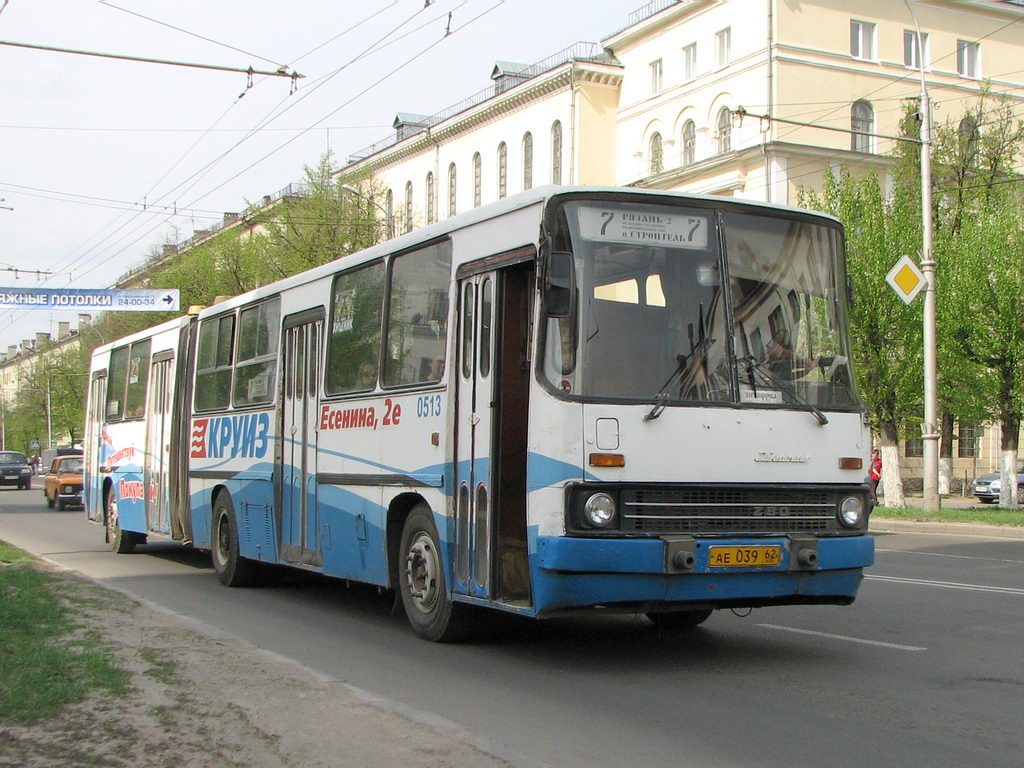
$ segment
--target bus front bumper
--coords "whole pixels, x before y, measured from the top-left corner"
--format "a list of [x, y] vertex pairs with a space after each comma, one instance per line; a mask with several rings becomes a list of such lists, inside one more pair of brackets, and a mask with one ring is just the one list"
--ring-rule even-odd
[[[874, 541], [865, 535], [829, 538], [795, 537], [715, 539], [595, 539], [563, 537], [538, 537], [534, 592], [535, 610], [539, 614], [587, 606], [623, 607], [690, 604], [708, 607], [753, 607], [794, 604], [849, 604], [855, 599], [864, 568], [874, 563]], [[710, 560], [724, 549], [733, 552], [751, 548], [778, 548], [778, 564], [755, 566], [714, 566]], [[672, 555], [681, 549], [692, 554], [692, 563], [683, 563]]]

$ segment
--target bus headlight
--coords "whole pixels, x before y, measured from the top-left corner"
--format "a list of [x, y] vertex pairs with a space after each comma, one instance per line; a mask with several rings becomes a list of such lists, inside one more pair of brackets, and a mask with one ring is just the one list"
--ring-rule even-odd
[[851, 528], [856, 528], [862, 525], [864, 518], [864, 504], [863, 499], [859, 496], [847, 496], [840, 503], [838, 516], [841, 523], [845, 526]]
[[583, 508], [585, 521], [590, 525], [596, 528], [604, 528], [611, 524], [616, 514], [616, 506], [614, 500], [607, 493], [595, 493], [586, 500]]

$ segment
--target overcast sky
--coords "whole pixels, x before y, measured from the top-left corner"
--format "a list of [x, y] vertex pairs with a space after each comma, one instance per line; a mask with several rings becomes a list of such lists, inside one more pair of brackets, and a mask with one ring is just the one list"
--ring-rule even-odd
[[[282, 65], [305, 76], [293, 94], [289, 78], [254, 75], [249, 89], [246, 74], [108, 59], [0, 44], [0, 207], [0, 242], [0, 268], [26, 272], [0, 271], [0, 287], [105, 288], [140, 263], [161, 243], [181, 240], [295, 181], [330, 148], [337, 168], [352, 153], [388, 136], [396, 112], [432, 114], [487, 87], [495, 60], [534, 63], [579, 41], [597, 42], [626, 26], [629, 13], [647, 4], [642, 0], [434, 0], [425, 8], [425, 0], [179, 0], [0, 0], [0, 41], [274, 72]], [[41, 331], [56, 334], [58, 321], [75, 319], [75, 313], [0, 309], [0, 351]]]

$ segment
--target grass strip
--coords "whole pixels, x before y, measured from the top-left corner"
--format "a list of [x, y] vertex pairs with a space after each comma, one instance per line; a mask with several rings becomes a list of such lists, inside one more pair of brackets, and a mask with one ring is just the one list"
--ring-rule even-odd
[[0, 678], [4, 683], [0, 688], [0, 720], [28, 724], [59, 714], [67, 706], [81, 701], [96, 690], [112, 695], [124, 695], [130, 690], [130, 674], [114, 662], [112, 653], [99, 640], [95, 632], [85, 632], [75, 618], [76, 607], [88, 603], [74, 594], [74, 585], [65, 579], [34, 568], [32, 556], [4, 542], [0, 543]]
[[905, 520], [978, 523], [1001, 525], [1024, 526], [1024, 510], [1010, 510], [991, 507], [974, 507], [967, 509], [942, 509], [935, 513], [925, 514], [921, 508], [910, 507], [902, 509], [879, 506], [874, 509], [871, 516]]

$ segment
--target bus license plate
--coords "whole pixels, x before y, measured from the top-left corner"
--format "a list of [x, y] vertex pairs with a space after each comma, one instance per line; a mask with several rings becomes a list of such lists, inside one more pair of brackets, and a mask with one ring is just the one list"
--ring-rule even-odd
[[781, 546], [776, 545], [772, 546], [711, 546], [709, 553], [709, 566], [713, 568], [775, 566], [781, 564]]

